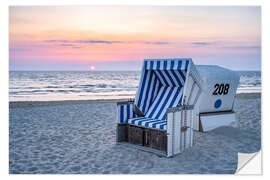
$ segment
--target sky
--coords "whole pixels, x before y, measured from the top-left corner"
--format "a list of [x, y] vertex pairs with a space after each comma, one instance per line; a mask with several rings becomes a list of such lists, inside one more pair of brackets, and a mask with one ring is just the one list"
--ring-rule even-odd
[[143, 59], [156, 58], [192, 58], [195, 64], [203, 64], [218, 65], [235, 70], [261, 70], [261, 8], [254, 6], [219, 6], [113, 6], [11, 6], [9, 10], [9, 70], [29, 70], [33, 71], [44, 70], [72, 70], [77, 71], [84, 70], [122, 70], [129, 71], [140, 70]]

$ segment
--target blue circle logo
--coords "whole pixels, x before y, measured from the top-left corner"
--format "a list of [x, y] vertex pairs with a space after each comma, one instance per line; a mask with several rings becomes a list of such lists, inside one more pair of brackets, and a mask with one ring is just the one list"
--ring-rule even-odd
[[218, 99], [218, 101], [217, 99], [214, 105], [214, 106], [216, 109], [220, 107], [222, 103], [221, 99]]

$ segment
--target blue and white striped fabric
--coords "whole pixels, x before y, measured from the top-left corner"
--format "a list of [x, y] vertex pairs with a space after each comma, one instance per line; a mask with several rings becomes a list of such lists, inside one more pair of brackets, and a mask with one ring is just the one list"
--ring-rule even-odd
[[138, 92], [136, 96], [137, 102], [136, 106], [140, 108], [141, 112], [146, 113], [148, 109], [150, 104], [152, 103], [156, 96], [159, 89], [160, 84], [156, 74], [151, 71], [143, 71], [143, 75], [141, 78], [141, 87], [139, 93]]
[[189, 58], [177, 58], [175, 59], [148, 59], [144, 60], [145, 66], [145, 70], [176, 70], [187, 71], [189, 65], [191, 60], [193, 59]]
[[175, 107], [179, 104], [181, 104], [183, 93], [183, 88], [181, 87], [174, 87], [162, 86], [160, 89], [158, 94], [155, 100], [151, 106], [145, 116], [149, 118], [153, 118], [161, 120], [165, 120], [166, 118], [166, 112], [167, 108]]
[[134, 125], [139, 126], [152, 128], [157, 129], [166, 130], [166, 121], [164, 120], [160, 120], [152, 118], [143, 117], [139, 117], [137, 118], [133, 118], [128, 120], [128, 123]]
[[[174, 92], [175, 89], [170, 89], [176, 87], [181, 88], [183, 87], [185, 82], [188, 69], [191, 63], [191, 59], [185, 58], [187, 59], [166, 59], [162, 60], [162, 59], [153, 60], [149, 59], [144, 61], [144, 65], [143, 66], [141, 79], [140, 83], [136, 97], [135, 103], [136, 105], [146, 117], [150, 114], [149, 110], [153, 107], [153, 104], [158, 103], [164, 101], [157, 100], [159, 92], [164, 90], [164, 87], [168, 87], [165, 93], [169, 93], [170, 91]], [[166, 108], [171, 106], [163, 105], [162, 108]], [[158, 117], [164, 118], [164, 113], [160, 113], [163, 115]], [[173, 103], [172, 107], [175, 105]], [[179, 98], [181, 97], [181, 93]]]
[[186, 78], [186, 75], [189, 63], [189, 60], [171, 60], [161, 61], [147, 60], [149, 61], [145, 61], [146, 70], [150, 71], [149, 70], [154, 72], [158, 78], [160, 83], [164, 86], [183, 86]]
[[175, 107], [182, 104], [184, 84], [185, 84], [188, 69], [191, 63], [191, 59], [168, 59], [160, 60], [162, 59], [153, 60], [149, 59], [144, 61], [140, 83], [136, 96], [135, 103], [136, 105], [145, 116], [146, 117], [137, 117], [133, 111], [134, 105], [132, 104], [119, 105], [119, 123], [127, 123], [139, 126], [160, 129], [165, 130], [167, 126], [166, 125], [166, 114], [167, 108]]
[[119, 119], [119, 123], [128, 123], [128, 119], [133, 118], [137, 117], [136, 116], [136, 115], [133, 110], [134, 104], [122, 104], [118, 105], [119, 110], [118, 108], [119, 116], [118, 114]]

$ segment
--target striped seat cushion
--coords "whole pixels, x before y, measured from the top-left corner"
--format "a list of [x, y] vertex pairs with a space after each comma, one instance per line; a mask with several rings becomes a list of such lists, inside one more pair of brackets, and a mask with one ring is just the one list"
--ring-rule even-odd
[[138, 118], [132, 118], [128, 120], [128, 123], [134, 125], [138, 126], [151, 128], [163, 130], [166, 130], [166, 120], [161, 120], [150, 118], [144, 117], [140, 117]]
[[128, 119], [128, 123], [133, 125], [157, 129], [166, 130], [166, 112], [167, 108], [174, 107], [181, 103], [183, 91], [183, 87], [176, 87], [165, 86], [161, 87], [155, 100], [151, 105], [148, 111], [145, 116], [145, 117], [132, 118]]

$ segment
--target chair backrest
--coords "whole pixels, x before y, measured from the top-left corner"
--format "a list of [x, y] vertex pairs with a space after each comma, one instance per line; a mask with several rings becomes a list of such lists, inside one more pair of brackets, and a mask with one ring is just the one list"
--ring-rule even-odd
[[147, 112], [145, 116], [151, 118], [165, 120], [166, 118], [166, 109], [168, 108], [175, 107], [180, 104], [181, 104], [183, 96], [183, 87], [178, 87], [162, 86], [159, 91], [157, 96]]
[[143, 114], [147, 117], [164, 120], [166, 117], [166, 109], [170, 107], [174, 107], [183, 104], [183, 99], [184, 89], [189, 72], [190, 66], [194, 66], [190, 58], [179, 58], [177, 59], [148, 59], [144, 60], [142, 71], [141, 78], [138, 90], [136, 94], [135, 104]]

